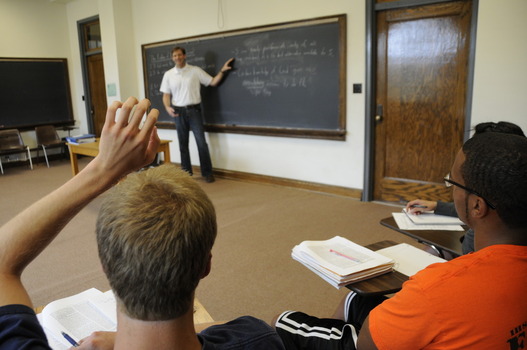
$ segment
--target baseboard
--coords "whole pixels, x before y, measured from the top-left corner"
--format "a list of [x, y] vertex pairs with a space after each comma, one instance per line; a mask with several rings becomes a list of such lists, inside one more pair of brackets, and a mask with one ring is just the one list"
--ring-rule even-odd
[[[214, 174], [215, 176], [228, 179], [250, 182], [263, 183], [307, 190], [329, 194], [338, 195], [360, 200], [362, 196], [362, 191], [358, 189], [316, 183], [289, 179], [264, 175], [235, 171], [214, 168]], [[27, 160], [14, 162], [4, 163], [4, 168], [14, 166], [19, 166], [28, 164]], [[33, 163], [38, 163], [45, 162], [44, 157], [33, 157]], [[60, 158], [62, 158], [60, 154], [48, 156], [49, 161]], [[200, 168], [193, 165], [193, 174], [200, 174]], [[178, 163], [173, 163], [178, 165]]]
[[[244, 181], [249, 182], [264, 183], [288, 187], [302, 189], [329, 194], [344, 196], [360, 200], [362, 196], [362, 190], [338, 186], [329, 185], [309, 182], [276, 177], [256, 174], [243, 172], [220, 169], [215, 168], [213, 171], [215, 176], [228, 179]], [[193, 167], [193, 174], [199, 174], [200, 172], [199, 167]]]

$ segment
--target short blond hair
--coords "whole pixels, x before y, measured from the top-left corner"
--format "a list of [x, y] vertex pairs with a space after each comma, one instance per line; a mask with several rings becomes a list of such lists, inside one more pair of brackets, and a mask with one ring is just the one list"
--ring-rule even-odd
[[199, 281], [207, 271], [211, 250], [217, 234], [217, 227], [215, 211], [212, 203], [200, 186], [185, 172], [172, 165], [164, 165], [149, 170], [131, 174], [109, 191], [102, 204], [96, 225], [97, 241], [100, 259], [111, 286], [125, 312], [132, 318], [149, 321], [174, 319], [184, 314], [192, 305], [192, 297]]

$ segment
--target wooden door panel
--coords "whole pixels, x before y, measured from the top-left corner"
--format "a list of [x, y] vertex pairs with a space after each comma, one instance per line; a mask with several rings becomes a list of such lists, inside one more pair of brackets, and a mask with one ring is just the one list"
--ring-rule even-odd
[[463, 137], [470, 14], [470, 2], [458, 2], [381, 12], [378, 16], [377, 96], [376, 103], [383, 106], [383, 119], [376, 127], [375, 136], [376, 142], [375, 177], [374, 198], [389, 201], [405, 201], [418, 198], [450, 200], [450, 192], [444, 188], [442, 179], [448, 172], [458, 150], [462, 146]]
[[409, 200], [420, 198], [430, 200], [434, 200], [451, 201], [452, 199], [450, 194], [451, 190], [446, 188], [443, 184], [425, 182], [411, 181], [402, 179], [390, 178], [385, 178], [382, 183], [383, 201], [398, 202], [404, 203]]
[[92, 112], [91, 116], [94, 128], [94, 132], [98, 138], [101, 133], [105, 120], [107, 105], [103, 59], [102, 54], [95, 54], [87, 57], [87, 65], [91, 102], [90, 100]]

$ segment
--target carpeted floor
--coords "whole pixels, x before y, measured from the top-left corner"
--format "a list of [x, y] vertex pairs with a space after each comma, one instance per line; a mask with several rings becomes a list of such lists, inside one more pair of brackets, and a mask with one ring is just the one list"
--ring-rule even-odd
[[[349, 198], [265, 184], [249, 183], [218, 178], [215, 183], [209, 184], [197, 179], [216, 206], [219, 228], [218, 237], [213, 252], [212, 273], [198, 285], [197, 296], [215, 320], [226, 320], [248, 314], [270, 321], [274, 315], [288, 309], [300, 310], [323, 317], [330, 316], [347, 289], [337, 290], [290, 257], [291, 249], [301, 241], [326, 239], [339, 235], [364, 245], [387, 239], [421, 246], [413, 240], [379, 224], [379, 220], [401, 209], [377, 203], [366, 203]], [[25, 271], [23, 279], [35, 305], [44, 305], [53, 300], [70, 295], [91, 287], [107, 290], [109, 287], [98, 262], [94, 234], [95, 217], [100, 203], [98, 198], [82, 211], [44, 252]], [[33, 171], [24, 166], [8, 168], [0, 179], [2, 198], [0, 202], [0, 223], [4, 223], [24, 208], [69, 179], [72, 171], [68, 160], [54, 160], [49, 169], [42, 163], [36, 165]], [[81, 169], [91, 158], [82, 158], [79, 163]]]

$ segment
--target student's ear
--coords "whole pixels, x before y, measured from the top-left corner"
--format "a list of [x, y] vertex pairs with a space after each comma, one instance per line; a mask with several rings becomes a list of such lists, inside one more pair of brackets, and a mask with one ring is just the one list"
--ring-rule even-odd
[[477, 218], [481, 218], [487, 215], [488, 211], [490, 208], [486, 202], [481, 197], [474, 195], [474, 199], [470, 211], [473, 217]]
[[205, 278], [210, 273], [211, 269], [211, 265], [212, 253], [210, 253], [209, 256], [207, 264], [202, 276], [201, 277], [201, 278]]

